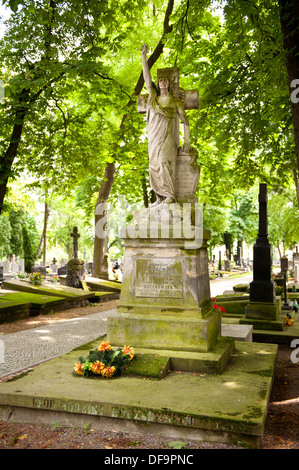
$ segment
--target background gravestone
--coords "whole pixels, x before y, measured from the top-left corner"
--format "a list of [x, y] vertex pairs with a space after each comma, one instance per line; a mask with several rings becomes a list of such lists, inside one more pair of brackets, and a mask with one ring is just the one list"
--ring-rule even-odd
[[66, 275], [67, 273], [67, 265], [63, 265], [65, 266], [61, 266], [59, 269], [58, 267], [58, 275]]
[[74, 227], [71, 236], [73, 237], [74, 253], [74, 258], [70, 260], [67, 264], [67, 268], [66, 285], [71, 287], [78, 288], [82, 288], [82, 281], [84, 281], [84, 264], [85, 264], [84, 260], [79, 259], [77, 255], [78, 255], [78, 239], [80, 236], [77, 227]]
[[245, 319], [240, 318], [240, 324], [252, 323], [254, 329], [270, 329], [283, 330], [284, 326], [284, 320], [281, 315], [281, 297], [277, 298], [275, 292], [275, 285], [272, 279], [272, 246], [269, 242], [268, 237], [267, 212], [267, 184], [260, 184], [259, 201], [259, 230], [257, 239], [253, 249], [253, 280], [250, 284], [250, 301], [245, 309]]
[[293, 254], [293, 265], [294, 277], [294, 281], [295, 283], [299, 283], [299, 255], [297, 250], [296, 249], [296, 253]]
[[31, 273], [37, 272], [41, 273], [45, 278], [47, 273], [46, 270], [46, 266], [34, 266], [32, 267], [31, 268]]
[[23, 274], [25, 271], [25, 260], [21, 258], [19, 261], [19, 272]]

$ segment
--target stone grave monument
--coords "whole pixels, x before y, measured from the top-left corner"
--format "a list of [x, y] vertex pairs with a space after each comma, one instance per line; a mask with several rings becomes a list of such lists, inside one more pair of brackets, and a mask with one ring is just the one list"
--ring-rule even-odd
[[267, 206], [267, 184], [260, 184], [259, 195], [259, 230], [257, 239], [253, 249], [253, 280], [250, 284], [250, 301], [245, 309], [245, 319], [240, 319], [240, 323], [253, 324], [254, 329], [271, 330], [283, 330], [284, 326], [284, 320], [281, 314], [281, 297], [276, 297], [275, 290], [275, 285], [272, 279], [272, 246], [269, 242], [268, 237]]
[[[121, 234], [125, 248], [121, 294], [116, 316], [107, 319], [107, 338], [113, 345], [132, 344], [139, 352], [171, 356], [172, 368], [179, 370], [202, 370], [205, 366], [206, 353], [209, 353], [211, 370], [219, 372], [224, 368], [234, 347], [234, 339], [221, 337], [221, 320], [219, 311], [213, 308], [210, 296], [207, 244], [210, 237], [210, 232], [202, 228], [196, 195], [199, 179], [199, 168], [197, 164], [197, 152], [189, 145], [189, 124], [185, 110], [198, 108], [198, 94], [194, 91], [189, 92], [179, 88], [179, 72], [177, 68], [161, 69], [157, 71], [159, 92], [153, 87], [146, 59], [146, 46], [142, 49], [144, 76], [149, 95], [139, 98], [138, 112], [146, 112], [148, 129], [149, 167], [151, 186], [158, 199], [149, 208], [134, 212], [134, 225], [123, 227]], [[184, 123], [184, 144], [179, 146], [179, 119]]]
[[5, 279], [3, 275], [3, 270], [4, 272], [3, 267], [4, 266], [0, 266], [0, 287], [3, 280], [4, 281]]
[[50, 268], [51, 274], [58, 274], [58, 267], [56, 258], [54, 257], [51, 264], [50, 263]]
[[288, 259], [286, 256], [282, 256], [280, 259], [280, 271], [275, 277], [275, 282], [277, 286], [279, 286], [283, 287], [284, 285], [284, 280], [285, 272], [289, 271], [288, 270]]
[[109, 264], [109, 257], [108, 253], [104, 253], [103, 259], [101, 265], [101, 269], [100, 276], [99, 274], [100, 279], [109, 280], [109, 274], [108, 270]]
[[78, 259], [78, 238], [81, 236], [78, 232], [78, 228], [74, 227], [71, 235], [73, 239], [74, 253], [74, 257], [67, 263], [67, 267], [66, 286], [78, 288], [82, 288], [82, 281], [84, 281], [84, 260]]
[[289, 268], [288, 261], [288, 257], [284, 255], [285, 256], [281, 257], [280, 261], [281, 267], [281, 273], [284, 274], [286, 270], [290, 269]]
[[22, 274], [26, 273], [25, 272], [25, 259], [21, 258], [20, 257], [19, 264], [19, 272]]
[[47, 271], [45, 270], [47, 270], [46, 266], [39, 265], [41, 266], [35, 265], [37, 266], [32, 266], [31, 269], [31, 273], [38, 272], [41, 274], [42, 274], [42, 276], [46, 278]]
[[299, 260], [298, 247], [296, 247], [296, 251], [293, 255], [293, 263], [294, 281], [296, 283], [294, 284], [299, 283]]

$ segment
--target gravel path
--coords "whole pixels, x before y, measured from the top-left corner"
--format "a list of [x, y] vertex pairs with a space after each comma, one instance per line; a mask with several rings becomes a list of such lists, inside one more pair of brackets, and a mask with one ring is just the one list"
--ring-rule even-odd
[[106, 328], [107, 318], [115, 314], [116, 310], [112, 309], [76, 318], [63, 320], [58, 323], [43, 325], [39, 327], [10, 334], [2, 335], [0, 341], [0, 377], [2, 377], [66, 353], [79, 346], [106, 334]]

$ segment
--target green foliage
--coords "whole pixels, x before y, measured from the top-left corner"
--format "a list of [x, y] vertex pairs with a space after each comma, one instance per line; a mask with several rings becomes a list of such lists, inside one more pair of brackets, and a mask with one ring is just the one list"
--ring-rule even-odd
[[31, 272], [31, 268], [34, 264], [35, 260], [35, 252], [31, 237], [30, 237], [28, 228], [25, 224], [22, 228], [23, 240], [23, 250], [24, 256], [25, 272], [29, 273]]
[[3, 257], [8, 256], [11, 252], [11, 247], [10, 243], [11, 235], [12, 230], [9, 218], [9, 215], [6, 213], [4, 213], [0, 215], [0, 258], [2, 259]]
[[258, 218], [257, 195], [255, 191], [253, 194], [251, 193], [236, 194], [233, 200], [233, 207], [231, 208], [229, 224], [229, 229], [232, 236], [232, 240], [240, 241], [245, 240], [248, 244], [252, 244], [255, 240], [257, 236], [258, 230]]
[[10, 255], [14, 254], [18, 256], [22, 255], [23, 251], [23, 243], [22, 228], [25, 222], [24, 218], [24, 214], [23, 210], [14, 211], [16, 210], [11, 210], [9, 213], [9, 220], [11, 228], [10, 247], [11, 251]]
[[269, 193], [268, 210], [269, 225], [268, 229], [269, 233], [269, 239], [272, 244], [276, 246], [283, 242], [285, 246], [285, 249], [294, 249], [295, 245], [299, 242], [299, 235], [298, 231], [299, 223], [299, 211], [297, 202], [292, 191], [291, 190], [279, 193], [275, 192]]
[[50, 204], [50, 214], [48, 224], [47, 236], [48, 238], [48, 248], [56, 251], [71, 257], [73, 256], [73, 240], [71, 236], [74, 226], [78, 227], [78, 231], [80, 235], [78, 242], [79, 257], [84, 258], [84, 250], [86, 253], [86, 258], [91, 256], [93, 245], [94, 230], [89, 218], [84, 217], [84, 210], [74, 204], [74, 196], [64, 197], [53, 195]]
[[[134, 89], [141, 72], [140, 44], [146, 40], [152, 53], [161, 37], [167, 1], [159, 0], [153, 5], [141, 0], [91, 1], [73, 0], [52, 2], [48, 0], [31, 1], [5, 0], [13, 11], [5, 37], [0, 42], [0, 55], [6, 100], [0, 106], [0, 154], [4, 154], [12, 140], [12, 130], [15, 123], [24, 124], [17, 157], [11, 170], [5, 167], [1, 171], [15, 177], [30, 173], [33, 190], [49, 188], [53, 195], [48, 231], [48, 244], [69, 254], [73, 245], [69, 235], [74, 225], [78, 225], [80, 234], [79, 249], [85, 247], [91, 252], [93, 241], [93, 212], [107, 162], [114, 162], [117, 170], [109, 200], [117, 207], [118, 194], [125, 195], [128, 202], [147, 205], [150, 201], [146, 131], [144, 115], [138, 115]], [[222, 244], [224, 231], [231, 233], [234, 240], [254, 241], [257, 230], [256, 205], [257, 201], [256, 182], [266, 182], [277, 200], [269, 203], [269, 231], [271, 240], [285, 240], [290, 247], [297, 241], [298, 220], [295, 190], [292, 181], [296, 161], [283, 40], [280, 27], [278, 3], [254, 0], [240, 1], [183, 0], [175, 2], [171, 21], [173, 29], [163, 40], [165, 51], [152, 70], [153, 78], [157, 68], [176, 65], [180, 68], [180, 85], [185, 89], [199, 89], [199, 110], [188, 111], [191, 127], [191, 144], [198, 149], [201, 177], [197, 194], [204, 210], [204, 226], [212, 231], [211, 246]], [[22, 253], [22, 217], [16, 204], [11, 212], [0, 217], [0, 224], [7, 232], [0, 232], [0, 254]], [[115, 254], [121, 253], [115, 224], [110, 231], [110, 244]], [[223, 7], [223, 16], [218, 16], [214, 7]], [[24, 123], [19, 112], [26, 113]], [[286, 196], [293, 206], [284, 203]], [[32, 232], [30, 240], [37, 239]]]

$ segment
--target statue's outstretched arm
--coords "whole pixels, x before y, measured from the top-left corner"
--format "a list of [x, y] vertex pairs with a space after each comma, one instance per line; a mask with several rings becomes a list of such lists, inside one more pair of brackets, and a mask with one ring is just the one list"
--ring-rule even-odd
[[152, 83], [150, 71], [148, 64], [147, 59], [148, 46], [145, 44], [143, 44], [141, 48], [142, 60], [143, 70], [143, 74], [145, 82], [148, 92], [152, 91], [151, 90]]

